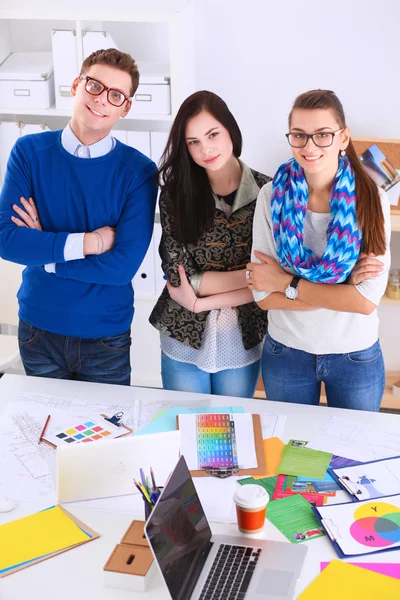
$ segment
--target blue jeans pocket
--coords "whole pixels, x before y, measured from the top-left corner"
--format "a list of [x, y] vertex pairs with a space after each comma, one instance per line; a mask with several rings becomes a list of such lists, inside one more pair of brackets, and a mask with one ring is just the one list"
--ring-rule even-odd
[[23, 346], [33, 344], [37, 338], [40, 330], [39, 329], [20, 319], [18, 327], [18, 340], [20, 345]]
[[130, 329], [122, 334], [114, 336], [110, 336], [100, 339], [100, 343], [103, 349], [109, 350], [111, 352], [129, 352], [131, 343]]
[[382, 356], [382, 352], [379, 341], [368, 348], [359, 351], [348, 353], [347, 357], [350, 362], [362, 365], [372, 364], [376, 362]]
[[274, 356], [279, 356], [283, 354], [287, 347], [283, 344], [275, 340], [267, 333], [265, 339], [264, 349]]

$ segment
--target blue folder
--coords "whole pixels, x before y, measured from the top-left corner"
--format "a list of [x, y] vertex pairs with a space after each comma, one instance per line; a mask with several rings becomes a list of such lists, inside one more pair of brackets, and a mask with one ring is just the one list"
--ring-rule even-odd
[[[311, 506], [312, 510], [314, 514], [321, 526], [327, 534], [327, 538], [329, 539], [339, 558], [345, 558], [363, 556], [368, 556], [371, 554], [376, 554], [376, 553], [400, 550], [400, 545], [396, 545], [389, 547], [384, 547], [359, 554], [344, 554], [339, 544], [333, 536], [329, 529], [325, 526], [324, 521], [324, 517], [321, 515], [320, 510], [324, 511], [324, 507], [319, 507]], [[400, 494], [395, 494], [393, 495], [387, 496], [379, 498], [380, 502], [390, 501], [390, 498], [396, 497], [400, 497]], [[333, 506], [339, 506], [348, 505], [349, 501], [344, 503], [336, 504]], [[372, 499], [368, 500], [365, 500], [360, 503], [369, 503], [374, 500]]]

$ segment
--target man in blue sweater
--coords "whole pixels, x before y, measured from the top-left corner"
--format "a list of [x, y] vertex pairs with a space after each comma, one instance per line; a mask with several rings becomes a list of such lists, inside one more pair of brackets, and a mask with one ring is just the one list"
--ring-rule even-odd
[[0, 198], [0, 257], [26, 266], [18, 294], [19, 306], [19, 342], [22, 361], [28, 375], [130, 385], [130, 326], [134, 314], [132, 280], [144, 257], [152, 236], [157, 187], [155, 179], [156, 165], [140, 152], [119, 142], [110, 133], [118, 118], [127, 116], [139, 81], [137, 65], [130, 55], [111, 49], [96, 51], [84, 61], [80, 75], [72, 83], [72, 93], [75, 97], [72, 119], [64, 130], [40, 133], [19, 138], [11, 153]]

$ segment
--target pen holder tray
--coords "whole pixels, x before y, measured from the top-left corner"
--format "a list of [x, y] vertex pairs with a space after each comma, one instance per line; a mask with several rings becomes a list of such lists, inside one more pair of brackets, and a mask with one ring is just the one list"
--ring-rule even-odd
[[[144, 501], [144, 508], [145, 520], [147, 521], [154, 507], [153, 508], [147, 503], [149, 502]], [[159, 490], [162, 491], [163, 487], [158, 487]]]

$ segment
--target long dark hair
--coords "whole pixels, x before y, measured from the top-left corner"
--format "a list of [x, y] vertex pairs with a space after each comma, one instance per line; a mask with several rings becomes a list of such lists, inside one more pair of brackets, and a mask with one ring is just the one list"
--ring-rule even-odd
[[[377, 186], [363, 168], [353, 144], [350, 140], [346, 153], [355, 172], [357, 205], [357, 218], [358, 224], [362, 231], [362, 251], [368, 254], [383, 255], [386, 250], [386, 241], [383, 211]], [[298, 109], [331, 109], [334, 113], [340, 128], [347, 128], [343, 106], [333, 91], [317, 89], [309, 91], [298, 96], [295, 100], [289, 116], [289, 129], [293, 110]]]
[[212, 225], [215, 214], [215, 202], [211, 186], [205, 169], [195, 163], [189, 153], [185, 139], [186, 126], [189, 120], [204, 110], [208, 112], [228, 130], [233, 144], [233, 153], [235, 157], [239, 157], [242, 149], [242, 135], [235, 119], [224, 101], [214, 93], [207, 91], [198, 91], [187, 98], [180, 107], [173, 123], [165, 150], [162, 156], [158, 173], [159, 182], [170, 212], [172, 216], [174, 236], [179, 243], [196, 243], [203, 233], [209, 229]]

